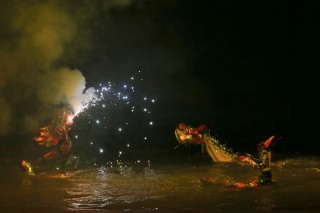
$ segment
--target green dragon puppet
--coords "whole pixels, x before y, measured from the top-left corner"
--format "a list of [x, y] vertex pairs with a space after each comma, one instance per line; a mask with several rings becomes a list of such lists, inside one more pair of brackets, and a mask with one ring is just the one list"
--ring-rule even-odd
[[214, 136], [210, 134], [206, 125], [201, 125], [198, 127], [194, 127], [188, 126], [184, 123], [180, 123], [178, 127], [175, 130], [175, 134], [176, 138], [180, 145], [187, 146], [193, 144], [201, 144], [203, 152], [205, 151], [211, 158], [215, 162], [235, 162], [239, 160], [239, 156], [238, 153], [234, 153], [232, 149], [228, 148], [223, 144]]

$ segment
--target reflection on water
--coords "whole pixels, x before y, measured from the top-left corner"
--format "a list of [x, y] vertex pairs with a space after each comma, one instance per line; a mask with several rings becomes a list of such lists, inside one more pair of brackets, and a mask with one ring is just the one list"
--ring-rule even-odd
[[[67, 200], [73, 208], [83, 208], [132, 209], [151, 209], [156, 210], [160, 209], [164, 205], [160, 203], [156, 206], [157, 200], [162, 201], [171, 196], [178, 197], [184, 194], [197, 193], [194, 191], [195, 187], [189, 187], [195, 184], [199, 186], [199, 182], [195, 183], [190, 182], [190, 178], [196, 180], [198, 177], [188, 171], [184, 171], [177, 167], [164, 169], [160, 168], [154, 170], [149, 163], [148, 166], [136, 165], [131, 166], [127, 165], [117, 164], [116, 166], [110, 167], [102, 166], [97, 168], [84, 171], [71, 180], [72, 184], [66, 190], [70, 196]], [[178, 199], [173, 199], [175, 203]]]
[[[1, 162], [0, 187], [0, 212], [49, 212], [60, 212], [70, 210], [126, 210], [179, 211], [183, 210], [194, 211], [272, 211], [276, 210], [281, 211], [289, 210], [294, 211], [315, 211], [320, 209], [320, 169], [319, 159], [310, 157], [281, 160], [273, 163], [273, 174], [276, 181], [274, 185], [240, 190], [224, 184], [225, 182], [239, 181], [256, 176], [259, 172], [248, 166], [236, 164], [198, 164], [190, 163], [160, 164], [154, 165], [149, 161], [137, 163], [116, 163], [97, 166], [76, 171], [73, 177], [66, 179], [26, 176], [15, 162]], [[213, 177], [218, 181], [214, 184], [205, 184], [200, 181], [200, 176], [208, 176]]]

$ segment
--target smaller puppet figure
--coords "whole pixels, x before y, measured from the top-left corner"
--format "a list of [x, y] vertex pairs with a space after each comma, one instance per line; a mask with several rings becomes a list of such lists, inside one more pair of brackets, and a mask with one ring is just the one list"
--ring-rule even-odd
[[[53, 162], [61, 160], [63, 158], [67, 158], [68, 153], [71, 151], [72, 144], [68, 134], [72, 124], [72, 120], [70, 119], [68, 114], [64, 110], [64, 112], [51, 122], [51, 124], [40, 129], [40, 136], [34, 137], [34, 140], [38, 142], [39, 145], [47, 147], [53, 147], [53, 149], [45, 154], [42, 157], [32, 162], [37, 164], [47, 162]], [[30, 175], [34, 175], [35, 173], [32, 166], [30, 162], [23, 160], [21, 165], [25, 169], [26, 173]]]
[[279, 137], [276, 141], [274, 135], [270, 137], [265, 141], [261, 142], [257, 145], [257, 149], [259, 154], [259, 159], [254, 158], [252, 155], [248, 154], [242, 156], [241, 155], [239, 160], [241, 161], [250, 163], [254, 168], [259, 169], [261, 170], [261, 174], [258, 177], [258, 181], [239, 182], [235, 184], [236, 186], [241, 187], [254, 187], [260, 185], [268, 185], [272, 183], [271, 162], [271, 147], [280, 139]]
[[34, 176], [35, 174], [31, 165], [28, 161], [24, 160], [22, 162], [22, 166], [25, 170], [28, 175], [30, 175]]

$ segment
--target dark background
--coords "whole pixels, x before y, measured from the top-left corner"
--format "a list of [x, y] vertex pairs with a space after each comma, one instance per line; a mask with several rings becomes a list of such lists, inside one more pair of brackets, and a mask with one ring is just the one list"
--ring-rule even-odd
[[[141, 95], [153, 96], [157, 102], [151, 107], [154, 124], [152, 128], [146, 127], [143, 116], [126, 114], [126, 106], [113, 109], [110, 119], [116, 121], [110, 126], [116, 128], [116, 123], [128, 120], [135, 125], [120, 137], [108, 130], [97, 129], [87, 124], [85, 115], [76, 120], [71, 135], [82, 134], [83, 141], [76, 143], [75, 149], [79, 151], [86, 149], [87, 141], [95, 139], [100, 147], [115, 151], [129, 140], [134, 146], [134, 150], [151, 151], [172, 150], [176, 143], [173, 132], [179, 122], [195, 125], [206, 124], [223, 142], [239, 151], [254, 152], [256, 144], [274, 134], [282, 138], [276, 148], [276, 152], [318, 154], [320, 146], [316, 137], [316, 108], [312, 100], [316, 100], [315, 81], [312, 64], [314, 57], [313, 42], [316, 38], [316, 13], [311, 12], [314, 6], [303, 4], [299, 1], [270, 2], [252, 1], [219, 1], [199, 0], [195, 1], [175, 0], [153, 1], [149, 0], [132, 1], [125, 7], [111, 6], [106, 13], [98, 1], [77, 1], [75, 8], [82, 8], [90, 14], [85, 17], [72, 16], [78, 23], [78, 35], [66, 45], [63, 55], [55, 62], [56, 66], [66, 65], [80, 70], [86, 79], [86, 87], [95, 87], [101, 82], [111, 81], [120, 84], [127, 81], [131, 75], [141, 70], [144, 81], [139, 82], [137, 92]], [[13, 148], [19, 150], [34, 149], [27, 145], [30, 141], [21, 146], [16, 142], [10, 145], [2, 144], [3, 150]], [[12, 133], [4, 137], [4, 141], [15, 140], [15, 137], [33, 137], [31, 132], [19, 135]], [[61, 8], [73, 14], [72, 2], [63, 3]], [[152, 143], [146, 143], [138, 137], [144, 134], [151, 135]], [[96, 108], [92, 113], [97, 115], [103, 113], [100, 108]]]

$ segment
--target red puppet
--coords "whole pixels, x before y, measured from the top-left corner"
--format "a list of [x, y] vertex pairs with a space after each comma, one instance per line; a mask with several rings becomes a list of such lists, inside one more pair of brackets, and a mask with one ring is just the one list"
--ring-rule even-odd
[[[68, 134], [72, 124], [72, 120], [70, 119], [68, 114], [64, 111], [62, 114], [52, 121], [50, 125], [40, 128], [40, 136], [32, 138], [37, 141], [39, 145], [49, 147], [54, 147], [53, 149], [45, 154], [40, 158], [36, 161], [37, 163], [42, 162], [49, 162], [56, 161], [67, 155], [71, 150], [72, 145], [71, 140]], [[28, 174], [34, 174], [31, 164], [25, 160], [23, 160], [22, 165]]]

